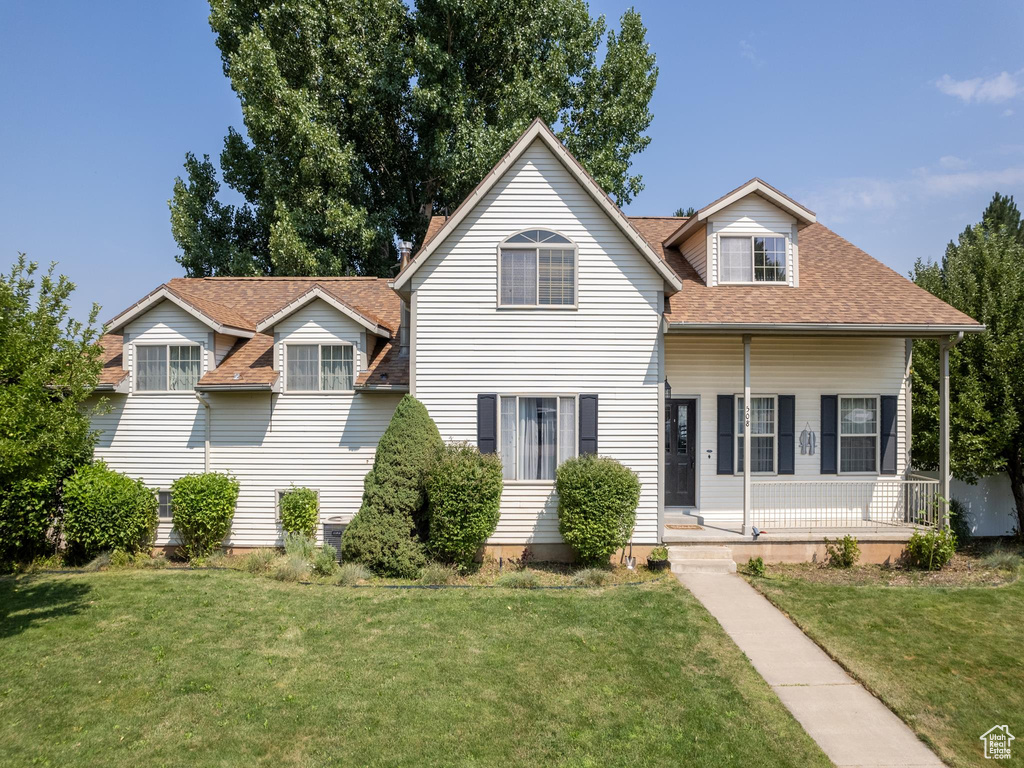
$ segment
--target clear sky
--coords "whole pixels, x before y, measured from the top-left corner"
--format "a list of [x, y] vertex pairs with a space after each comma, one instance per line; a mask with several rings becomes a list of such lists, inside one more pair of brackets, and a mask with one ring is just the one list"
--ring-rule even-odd
[[[649, 149], [634, 160], [647, 186], [628, 209], [631, 214], [669, 215], [679, 206], [701, 206], [756, 175], [817, 211], [820, 221], [904, 274], [918, 257], [935, 259], [966, 224], [976, 221], [995, 190], [1024, 199], [1024, 5], [1019, 2], [700, 3], [660, 1], [638, 2], [660, 69]], [[54, 259], [77, 284], [76, 314], [99, 301], [104, 321], [170, 277], [181, 275], [166, 204], [186, 151], [218, 155], [229, 124], [242, 128], [239, 105], [222, 72], [204, 1], [182, 0], [166, 3], [5, 0], [0, 8], [0, 267], [5, 270], [20, 250], [44, 264]], [[593, 0], [591, 8], [616, 23], [627, 2]]]

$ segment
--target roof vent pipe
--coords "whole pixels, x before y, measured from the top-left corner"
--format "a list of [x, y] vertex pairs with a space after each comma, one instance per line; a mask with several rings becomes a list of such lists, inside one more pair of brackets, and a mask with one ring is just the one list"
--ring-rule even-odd
[[412, 243], [409, 241], [398, 241], [398, 249], [400, 257], [400, 271], [404, 271], [410, 262], [412, 251]]

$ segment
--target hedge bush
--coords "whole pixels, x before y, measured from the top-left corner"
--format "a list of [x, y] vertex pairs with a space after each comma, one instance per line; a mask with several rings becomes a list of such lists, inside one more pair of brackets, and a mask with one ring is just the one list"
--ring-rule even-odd
[[501, 459], [495, 454], [483, 454], [474, 446], [464, 443], [447, 445], [439, 452], [427, 476], [426, 485], [428, 504], [428, 550], [435, 559], [466, 569], [471, 565], [478, 550], [495, 531], [500, 515], [500, 502], [503, 485]]
[[639, 479], [633, 472], [614, 459], [592, 455], [586, 455], [564, 461], [556, 470], [556, 488], [559, 499], [559, 529], [565, 542], [574, 548], [580, 561], [586, 564], [605, 563], [619, 549], [628, 544], [635, 521], [640, 489]]
[[63, 483], [63, 533], [73, 557], [92, 557], [103, 551], [119, 550], [132, 554], [151, 547], [158, 522], [158, 506], [157, 493], [142, 482], [110, 469], [102, 461], [81, 468]]
[[848, 534], [841, 539], [830, 540], [826, 537], [824, 541], [828, 566], [838, 568], [851, 568], [858, 562], [860, 555], [859, 543], [857, 539]]
[[48, 534], [55, 522], [60, 483], [50, 478], [23, 478], [0, 486], [0, 564], [31, 561], [34, 557], [52, 549]]
[[279, 506], [280, 519], [283, 531], [287, 533], [299, 533], [314, 539], [319, 522], [319, 501], [317, 493], [311, 489], [303, 487], [293, 487], [281, 495]]
[[907, 543], [904, 554], [907, 562], [913, 567], [929, 570], [940, 570], [951, 560], [956, 550], [957, 543], [956, 536], [950, 528], [935, 528], [925, 532], [915, 531]]
[[409, 578], [415, 578], [426, 561], [425, 549], [422, 539], [426, 532], [424, 486], [427, 472], [434, 457], [443, 445], [437, 428], [423, 404], [407, 394], [399, 404], [378, 445], [373, 466], [365, 477], [363, 500], [359, 511], [345, 530], [341, 544], [343, 560], [363, 563], [378, 575]]
[[239, 492], [239, 482], [229, 475], [211, 472], [184, 476], [173, 482], [171, 490], [174, 527], [180, 537], [183, 553], [190, 559], [207, 557], [217, 549], [230, 530]]

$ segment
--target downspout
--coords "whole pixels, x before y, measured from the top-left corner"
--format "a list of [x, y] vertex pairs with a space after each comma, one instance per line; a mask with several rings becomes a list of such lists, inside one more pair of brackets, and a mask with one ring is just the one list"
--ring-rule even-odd
[[211, 434], [211, 410], [208, 393], [195, 392], [196, 400], [205, 408], [205, 433], [204, 456], [204, 472], [210, 472]]
[[949, 528], [950, 472], [950, 384], [949, 351], [963, 340], [964, 333], [961, 331], [954, 337], [940, 341], [940, 367], [939, 376], [940, 398], [940, 434], [939, 457], [940, 491], [942, 499], [942, 512], [941, 527]]

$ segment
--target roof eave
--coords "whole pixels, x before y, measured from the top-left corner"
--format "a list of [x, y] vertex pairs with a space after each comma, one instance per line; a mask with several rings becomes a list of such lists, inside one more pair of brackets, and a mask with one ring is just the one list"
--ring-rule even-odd
[[153, 291], [109, 321], [106, 326], [106, 333], [118, 331], [126, 325], [149, 310], [158, 303], [165, 300], [170, 301], [199, 320], [217, 333], [245, 338], [252, 338], [255, 334], [254, 330], [240, 328], [221, 323], [200, 310], [164, 284]]
[[701, 323], [669, 321], [667, 328], [667, 333], [730, 334], [787, 335], [869, 335], [908, 338], [935, 338], [961, 333], [975, 333], [984, 331], [986, 326], [979, 324], [886, 324], [852, 323]]

